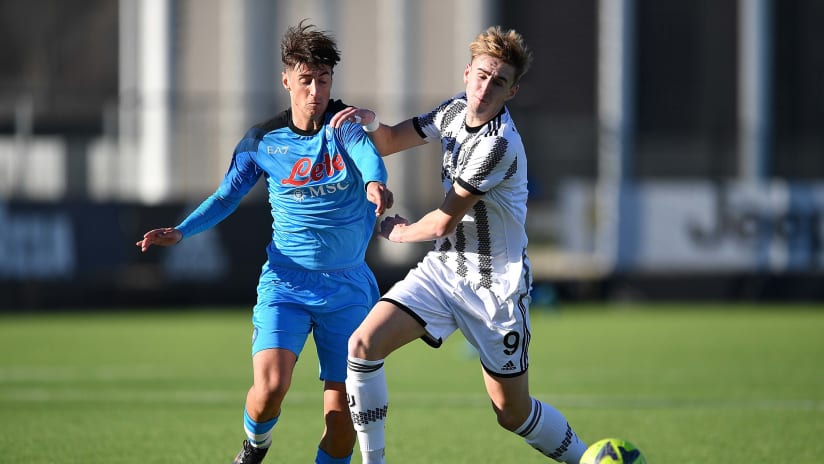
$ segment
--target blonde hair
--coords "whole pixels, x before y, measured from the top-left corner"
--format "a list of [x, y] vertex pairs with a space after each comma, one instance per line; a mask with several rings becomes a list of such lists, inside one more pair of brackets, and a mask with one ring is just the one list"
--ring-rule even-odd
[[527, 46], [521, 34], [514, 30], [505, 31], [499, 26], [493, 26], [479, 34], [469, 46], [472, 59], [481, 55], [487, 55], [499, 59], [515, 68], [515, 79], [513, 85], [518, 82], [530, 68], [533, 58], [532, 52]]

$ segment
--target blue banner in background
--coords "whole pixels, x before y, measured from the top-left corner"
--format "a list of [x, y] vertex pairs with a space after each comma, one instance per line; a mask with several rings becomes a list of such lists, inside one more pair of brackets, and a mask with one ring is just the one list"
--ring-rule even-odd
[[[231, 305], [248, 308], [255, 304], [257, 282], [271, 232], [271, 216], [267, 203], [247, 201], [219, 225], [172, 247], [153, 247], [143, 254], [135, 244], [149, 229], [177, 225], [196, 205], [179, 203], [152, 206], [124, 203], [48, 203], [14, 202], [0, 203], [0, 311], [67, 308], [168, 307]], [[824, 286], [820, 285], [824, 267], [822, 211], [824, 192], [823, 186], [778, 186], [759, 192], [733, 185], [723, 188], [702, 182], [698, 184], [647, 184], [640, 186], [628, 206], [634, 218], [632, 237], [616, 237], [618, 247], [633, 244], [621, 266], [606, 274], [575, 273], [574, 261], [564, 262], [563, 273], [543, 274], [553, 252], [531, 243], [529, 252], [534, 266], [536, 288], [551, 288], [554, 300], [618, 299], [622, 298], [710, 300], [758, 299], [824, 301]], [[573, 196], [587, 195], [592, 189], [570, 189], [561, 222], [567, 233], [556, 250], [590, 252], [594, 241], [589, 200]], [[384, 292], [410, 269], [430, 245], [424, 244], [404, 262], [387, 259], [374, 237], [366, 256]]]
[[69, 305], [78, 307], [114, 304], [202, 304], [246, 301], [253, 305], [258, 273], [265, 258], [265, 247], [270, 237], [272, 221], [266, 204], [241, 205], [235, 213], [213, 229], [190, 238], [175, 247], [153, 247], [143, 254], [135, 244], [149, 229], [176, 225], [193, 207], [189, 205], [166, 205], [154, 207], [128, 204], [45, 204], [0, 202], [0, 308], [52, 307]]
[[[123, 203], [60, 203], [0, 202], [0, 311], [71, 308], [81, 309], [125, 307], [236, 305], [250, 309], [254, 304], [259, 273], [266, 259], [266, 247], [271, 237], [272, 220], [268, 203], [247, 201], [216, 227], [191, 237], [173, 247], [152, 247], [144, 253], [135, 245], [145, 232], [154, 228], [175, 226], [197, 206], [192, 204], [167, 204], [152, 206]], [[414, 262], [388, 266], [375, 255], [377, 247], [371, 245], [367, 256], [383, 290], [404, 276]]]

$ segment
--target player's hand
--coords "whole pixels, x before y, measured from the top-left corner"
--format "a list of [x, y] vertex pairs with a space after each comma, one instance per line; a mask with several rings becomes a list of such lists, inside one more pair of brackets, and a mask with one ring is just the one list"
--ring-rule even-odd
[[393, 206], [394, 200], [393, 194], [383, 183], [375, 181], [367, 183], [366, 190], [367, 199], [371, 202], [376, 205], [375, 213], [376, 217], [382, 215], [385, 211]]
[[174, 228], [163, 228], [159, 229], [154, 229], [145, 233], [142, 240], [135, 243], [140, 248], [143, 253], [152, 245], [161, 246], [169, 246], [177, 244], [182, 238], [182, 232]]
[[396, 232], [400, 229], [409, 225], [409, 221], [407, 219], [397, 215], [391, 216], [387, 216], [380, 224], [380, 235], [389, 240], [394, 242], [398, 242], [397, 235], [393, 236], [393, 232]]
[[330, 121], [330, 125], [335, 128], [339, 128], [347, 121], [362, 125], [366, 125], [375, 120], [376, 113], [368, 109], [353, 107], [347, 107], [334, 115]]

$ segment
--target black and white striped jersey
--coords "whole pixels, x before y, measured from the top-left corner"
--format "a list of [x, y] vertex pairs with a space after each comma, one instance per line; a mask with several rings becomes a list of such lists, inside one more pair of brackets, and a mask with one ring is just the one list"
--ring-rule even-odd
[[526, 258], [527, 235], [525, 229], [527, 209], [527, 162], [522, 140], [506, 107], [494, 118], [482, 127], [473, 128], [465, 125], [466, 96], [463, 92], [445, 101], [432, 111], [413, 118], [414, 125], [422, 137], [429, 142], [440, 140], [443, 148], [442, 183], [446, 192], [456, 183], [469, 191], [482, 197], [462, 220], [453, 234], [437, 240], [431, 253], [437, 254], [438, 259], [460, 276], [476, 285], [488, 288], [504, 298], [517, 291], [523, 282], [522, 272]]

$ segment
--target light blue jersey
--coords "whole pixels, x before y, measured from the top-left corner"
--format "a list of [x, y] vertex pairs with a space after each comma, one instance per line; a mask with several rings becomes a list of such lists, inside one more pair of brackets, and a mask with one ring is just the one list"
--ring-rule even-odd
[[267, 248], [270, 265], [311, 270], [339, 270], [362, 264], [375, 222], [375, 206], [366, 200], [365, 184], [372, 181], [386, 183], [387, 171], [376, 149], [359, 125], [347, 122], [339, 129], [333, 129], [328, 123], [334, 113], [345, 107], [340, 101], [330, 101], [324, 125], [318, 132], [308, 133], [292, 126], [290, 109], [274, 118], [249, 130], [236, 147], [230, 167], [219, 188], [177, 227], [185, 238], [214, 226], [234, 211], [242, 198], [263, 175], [266, 179], [273, 220], [272, 240]]

